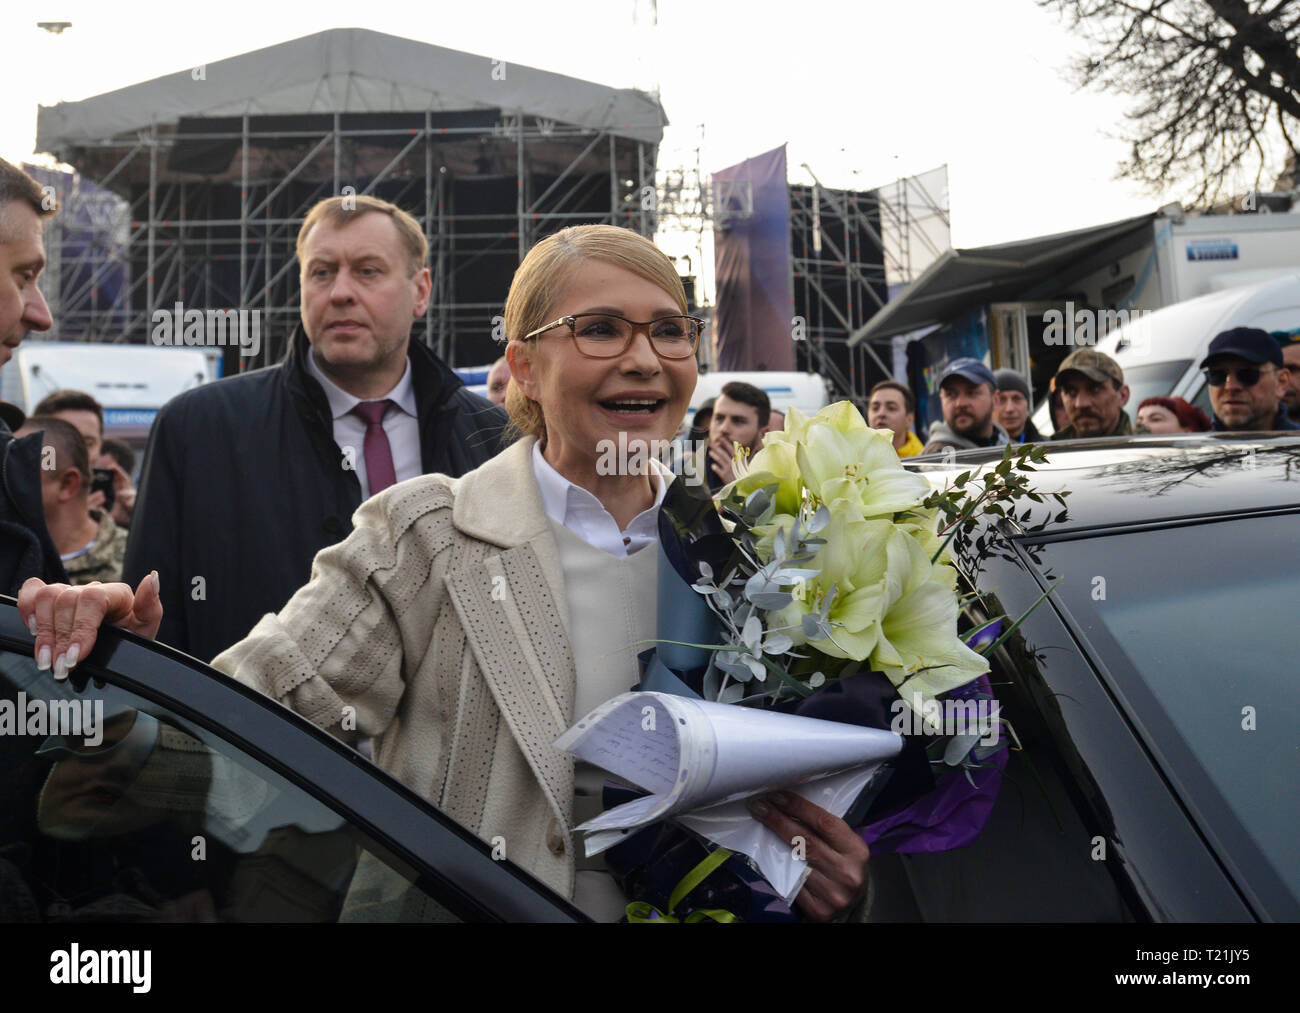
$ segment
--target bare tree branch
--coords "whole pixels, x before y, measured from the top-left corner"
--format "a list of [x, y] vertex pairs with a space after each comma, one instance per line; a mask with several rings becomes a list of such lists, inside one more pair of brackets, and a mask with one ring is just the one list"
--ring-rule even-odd
[[1088, 41], [1088, 52], [1070, 68], [1077, 85], [1132, 97], [1121, 135], [1131, 151], [1117, 172], [1160, 194], [1183, 188], [1191, 205], [1210, 203], [1241, 174], [1254, 179], [1257, 189], [1265, 178], [1281, 175], [1288, 159], [1300, 159], [1295, 140], [1300, 124], [1300, 0], [1037, 0], [1042, 7], [1055, 8], [1070, 29], [1078, 31]]

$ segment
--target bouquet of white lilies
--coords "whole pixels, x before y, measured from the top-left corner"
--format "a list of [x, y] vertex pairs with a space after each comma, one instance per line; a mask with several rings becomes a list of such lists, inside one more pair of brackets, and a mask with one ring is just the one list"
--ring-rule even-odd
[[737, 480], [721, 491], [721, 506], [735, 518], [736, 563], [724, 574], [704, 572], [694, 588], [705, 595], [722, 624], [729, 650], [718, 653], [704, 682], [704, 698], [724, 702], [761, 702], [810, 691], [862, 663], [885, 674], [896, 687], [908, 686], [903, 699], [929, 701], [988, 672], [988, 662], [958, 635], [956, 575], [938, 531], [941, 510], [925, 504], [931, 488], [923, 476], [904, 470], [892, 445], [892, 432], [870, 429], [852, 404], [842, 400], [809, 418], [791, 408], [784, 430], [767, 434], [763, 448], [746, 462], [743, 455], [736, 461]]
[[[1046, 458], [1042, 447], [1007, 448], [1001, 460], [981, 473], [963, 472], [943, 491], [901, 465], [887, 430], [872, 430], [851, 403], [839, 401], [810, 418], [791, 408], [782, 431], [767, 433], [761, 451], [735, 459], [736, 479], [713, 500], [680, 482], [672, 483], [660, 509], [658, 627], [638, 691], [620, 695], [578, 721], [556, 745], [646, 791], [581, 825], [588, 855], [608, 850], [606, 863], [633, 898], [628, 917], [669, 916], [685, 890], [702, 905], [702, 916], [766, 920], [775, 916], [761, 901], [767, 888], [738, 857], [744, 854], [787, 904], [804, 881], [808, 868], [775, 833], [753, 820], [743, 799], [777, 788], [798, 792], [855, 828], [878, 851], [936, 851], [969, 844], [981, 832], [997, 796], [1008, 750], [985, 659], [1020, 626], [1001, 615], [960, 634], [959, 611], [980, 595], [961, 596], [949, 548], [966, 553], [980, 514], [1013, 519], [1020, 496], [1041, 503], [1049, 494], [1063, 505], [1063, 493], [1037, 494], [1024, 474]], [[704, 862], [692, 834], [720, 847]], [[722, 852], [735, 853], [713, 876], [707, 873]], [[704, 888], [684, 889], [703, 875]]]

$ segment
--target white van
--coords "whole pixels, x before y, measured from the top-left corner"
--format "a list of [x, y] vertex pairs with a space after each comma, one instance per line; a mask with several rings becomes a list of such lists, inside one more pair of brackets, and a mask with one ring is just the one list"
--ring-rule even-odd
[[[1138, 404], [1150, 396], [1180, 396], [1212, 415], [1208, 387], [1199, 368], [1211, 340], [1222, 331], [1237, 327], [1250, 327], [1272, 332], [1300, 330], [1300, 269], [1283, 276], [1217, 291], [1145, 314], [1098, 341], [1094, 347], [1114, 358], [1122, 368], [1131, 394], [1125, 409], [1135, 421]], [[1033, 423], [1042, 433], [1053, 432], [1046, 398], [1033, 414]]]
[[48, 342], [27, 340], [16, 351], [12, 359], [0, 369], [0, 399], [14, 403], [29, 414], [44, 397], [55, 390], [72, 389], [92, 395], [104, 408], [105, 436], [121, 439], [138, 449], [143, 448], [158, 410], [175, 395], [220, 376], [220, 350], [118, 343]]
[[793, 405], [806, 415], [813, 415], [828, 404], [828, 385], [820, 374], [797, 372], [706, 372], [699, 376], [683, 426], [683, 432], [688, 431], [695, 414], [705, 402], [716, 398], [726, 384], [735, 381], [749, 383], [767, 393], [773, 409], [784, 412]]

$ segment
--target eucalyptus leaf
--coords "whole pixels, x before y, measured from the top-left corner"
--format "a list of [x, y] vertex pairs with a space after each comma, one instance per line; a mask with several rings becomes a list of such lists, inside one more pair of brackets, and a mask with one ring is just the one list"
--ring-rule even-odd
[[756, 607], [768, 611], [776, 611], [782, 609], [791, 604], [793, 597], [791, 592], [775, 590], [759, 592], [750, 596], [750, 600]]
[[947, 744], [944, 753], [944, 763], [950, 766], [959, 766], [982, 737], [979, 731], [954, 735]]
[[733, 704], [738, 702], [745, 696], [745, 686], [741, 683], [737, 682], [729, 685], [718, 694], [717, 702], [727, 704]]
[[720, 669], [741, 682], [747, 682], [751, 680], [752, 676], [752, 671], [749, 666], [738, 662], [733, 664], [729, 662], [719, 661], [718, 666]]
[[821, 619], [825, 621], [834, 602], [838, 591], [838, 586], [835, 582], [828, 591], [819, 612]]
[[784, 633], [770, 634], [762, 646], [764, 653], [778, 655], [783, 654], [788, 651], [793, 647], [793, 641], [791, 637]]
[[744, 500], [743, 511], [747, 517], [760, 517], [772, 502], [778, 485], [774, 483], [756, 490]]
[[756, 616], [750, 616], [746, 621], [741, 632], [741, 638], [743, 643], [751, 652], [756, 651], [764, 631], [762, 621]]
[[746, 582], [744, 590], [744, 594], [746, 598], [752, 601], [755, 594], [776, 589], [776, 585], [774, 585], [768, 576], [760, 570], [751, 576]]

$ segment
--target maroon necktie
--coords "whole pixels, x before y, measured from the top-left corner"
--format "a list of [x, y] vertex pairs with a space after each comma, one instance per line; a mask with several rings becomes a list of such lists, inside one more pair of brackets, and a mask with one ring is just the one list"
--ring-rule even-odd
[[397, 482], [390, 443], [381, 423], [392, 401], [387, 399], [382, 401], [365, 401], [359, 403], [351, 410], [366, 423], [363, 451], [370, 495], [374, 495]]

